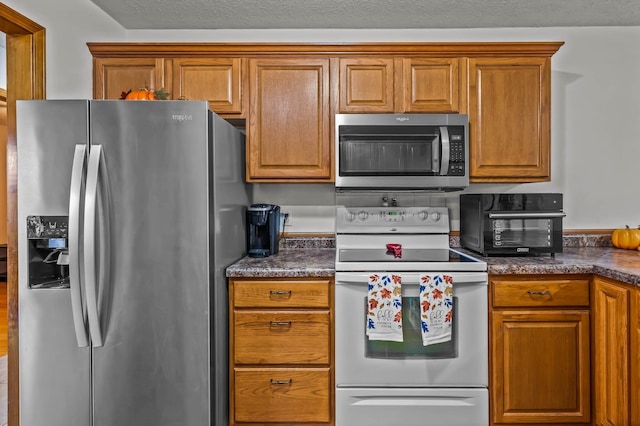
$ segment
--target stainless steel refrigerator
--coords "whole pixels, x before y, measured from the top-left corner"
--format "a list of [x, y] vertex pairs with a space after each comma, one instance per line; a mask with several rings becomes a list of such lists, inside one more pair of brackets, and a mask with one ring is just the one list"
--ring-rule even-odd
[[244, 179], [244, 135], [227, 122], [208, 110], [207, 102], [175, 101], [112, 101], [58, 100], [50, 101], [17, 101], [17, 122], [20, 414], [21, 426], [112, 426], [116, 425], [191, 426], [228, 424], [228, 331], [226, 267], [245, 254], [244, 208], [250, 203]]

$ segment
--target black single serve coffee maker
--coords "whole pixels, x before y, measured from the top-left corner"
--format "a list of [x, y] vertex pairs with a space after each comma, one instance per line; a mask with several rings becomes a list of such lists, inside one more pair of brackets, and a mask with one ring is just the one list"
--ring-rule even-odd
[[280, 207], [276, 205], [266, 204], [252, 204], [247, 209], [246, 213], [247, 235], [247, 248], [248, 256], [256, 258], [266, 257], [278, 253], [279, 247], [280, 229]]

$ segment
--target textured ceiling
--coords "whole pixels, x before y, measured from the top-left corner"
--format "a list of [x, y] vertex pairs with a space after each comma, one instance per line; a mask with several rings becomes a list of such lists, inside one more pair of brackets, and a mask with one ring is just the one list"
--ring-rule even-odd
[[465, 28], [599, 26], [640, 26], [640, 0], [297, 0], [91, 0], [124, 27], [128, 29], [221, 29], [330, 28], [374, 29], [381, 28]]

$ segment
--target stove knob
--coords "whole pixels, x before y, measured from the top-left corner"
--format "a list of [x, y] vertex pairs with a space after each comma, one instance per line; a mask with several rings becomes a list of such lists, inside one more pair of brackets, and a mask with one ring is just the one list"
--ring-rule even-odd
[[435, 222], [439, 221], [441, 216], [439, 212], [435, 212], [431, 213], [430, 217], [433, 222]]
[[358, 217], [363, 221], [367, 219], [369, 215], [369, 213], [365, 211], [361, 211], [358, 213]]
[[418, 212], [418, 214], [417, 215], [420, 220], [423, 221], [427, 219], [429, 217], [428, 212], [423, 210], [423, 211]]
[[352, 222], [356, 218], [356, 214], [352, 212], [348, 212], [345, 214], [345, 218], [348, 222]]

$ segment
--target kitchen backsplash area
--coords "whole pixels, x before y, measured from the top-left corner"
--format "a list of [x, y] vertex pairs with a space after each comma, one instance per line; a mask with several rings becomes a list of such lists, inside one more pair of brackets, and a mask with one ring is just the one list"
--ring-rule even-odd
[[[288, 214], [284, 229], [285, 237], [280, 240], [280, 247], [287, 248], [317, 247], [322, 248], [335, 248], [335, 240], [332, 236], [335, 232], [335, 217], [336, 195], [334, 186], [330, 184], [252, 184], [254, 203], [272, 203], [280, 205], [283, 213]], [[571, 212], [567, 210], [567, 217], [565, 221], [563, 243], [563, 247], [611, 247], [611, 235], [607, 233], [572, 233], [570, 223]], [[444, 202], [450, 210], [450, 226], [453, 234], [450, 238], [450, 247], [461, 247], [457, 231], [459, 231], [459, 196], [461, 192], [456, 193], [438, 194], [438, 203]], [[495, 185], [476, 185], [482, 188], [482, 192], [495, 189]], [[508, 192], [515, 190], [525, 185], [511, 185]], [[531, 185], [525, 186], [531, 191]]]
[[[294, 249], [297, 248], [335, 248], [335, 238], [326, 236], [298, 236], [290, 234], [280, 239], [280, 248]], [[563, 247], [612, 247], [611, 238], [610, 234], [571, 234], [563, 236]], [[449, 241], [450, 247], [460, 247], [460, 240], [457, 234], [451, 235]]]
[[[288, 234], [333, 234], [335, 230], [336, 191], [333, 184], [250, 184], [254, 203], [280, 204], [282, 213], [287, 215], [284, 232]], [[428, 206], [445, 206], [449, 208], [451, 231], [460, 231], [460, 205], [459, 198], [461, 193], [470, 192], [516, 192], [520, 191], [535, 192], [548, 191], [546, 183], [536, 188], [535, 184], [511, 185], [504, 187], [497, 185], [473, 184], [464, 191], [448, 192], [434, 192], [432, 196], [428, 196]], [[564, 230], [571, 229], [571, 212], [566, 209], [567, 213], [564, 223]], [[398, 198], [401, 206], [404, 195], [400, 194]]]

